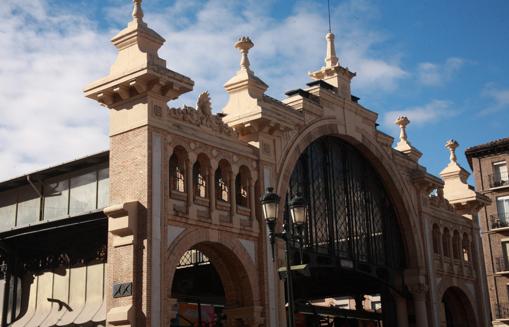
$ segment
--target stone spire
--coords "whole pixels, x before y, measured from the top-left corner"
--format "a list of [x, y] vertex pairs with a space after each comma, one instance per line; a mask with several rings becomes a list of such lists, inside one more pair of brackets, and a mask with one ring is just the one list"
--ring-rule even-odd
[[452, 139], [446, 142], [445, 146], [449, 151], [449, 165], [439, 173], [444, 181], [444, 196], [455, 208], [461, 214], [465, 214], [470, 215], [484, 205], [489, 203], [489, 199], [483, 195], [475, 191], [473, 187], [468, 184], [467, 180], [470, 174], [457, 162], [456, 150], [459, 146], [458, 142]]
[[[230, 95], [230, 99], [234, 94], [238, 95], [240, 91], [246, 91], [251, 98], [256, 99], [261, 99], [268, 87], [262, 80], [257, 77], [250, 67], [250, 63], [248, 55], [250, 49], [253, 48], [254, 44], [250, 38], [245, 36], [239, 38], [234, 47], [239, 50], [241, 55], [240, 64], [240, 68], [237, 72], [224, 86], [226, 90]], [[226, 114], [230, 115], [234, 113], [238, 113], [239, 107], [233, 108], [228, 105], [223, 110]]]
[[334, 45], [335, 36], [333, 33], [329, 32], [326, 36], [327, 44], [327, 51], [325, 59], [325, 67], [327, 68], [331, 68], [339, 65], [339, 63], [338, 59], [336, 55], [335, 44]]
[[452, 139], [446, 142], [445, 147], [449, 149], [450, 153], [450, 164], [454, 164], [458, 165], [457, 161], [456, 152], [455, 152], [457, 147], [459, 146], [459, 143], [455, 140]]
[[405, 116], [401, 116], [396, 119], [395, 124], [400, 127], [400, 139], [395, 149], [409, 156], [413, 160], [417, 161], [422, 155], [422, 153], [412, 146], [408, 139], [406, 127], [411, 121]]
[[165, 60], [159, 57], [158, 51], [165, 41], [163, 37], [149, 27], [143, 20], [142, 0], [133, 0], [132, 19], [125, 28], [113, 37], [111, 41], [118, 51], [116, 59], [110, 69], [109, 75], [87, 86], [85, 90], [85, 96], [98, 101], [107, 107], [117, 109], [119, 105], [132, 98], [151, 92], [160, 97], [161, 106], [165, 106], [167, 101], [174, 99], [184, 93], [192, 90], [194, 83], [190, 78], [167, 69]]
[[133, 10], [132, 14], [133, 20], [135, 20], [140, 23], [141, 22], [144, 15], [141, 5], [142, 0], [133, 0]]
[[335, 45], [335, 35], [329, 31], [326, 35], [326, 50], [325, 65], [319, 70], [308, 74], [310, 77], [316, 80], [322, 80], [336, 87], [338, 94], [347, 99], [351, 98], [351, 92], [350, 88], [351, 80], [356, 74], [343, 67], [339, 64], [339, 60], [336, 54]]
[[283, 130], [289, 130], [293, 128], [301, 118], [301, 114], [286, 105], [264, 94], [269, 86], [255, 75], [249, 59], [249, 52], [254, 46], [253, 40], [246, 36], [242, 36], [235, 42], [234, 47], [240, 51], [240, 67], [232, 78], [227, 81], [224, 86], [228, 94], [228, 101], [222, 111], [225, 115], [223, 121], [238, 132], [241, 137], [245, 137], [251, 141], [256, 138], [261, 129], [265, 129], [275, 132]]
[[254, 45], [250, 38], [244, 36], [239, 39], [235, 44], [235, 48], [239, 49], [239, 50], [241, 54], [240, 69], [252, 73], [252, 72], [249, 67], [250, 67], [250, 62], [248, 56], [249, 51]]

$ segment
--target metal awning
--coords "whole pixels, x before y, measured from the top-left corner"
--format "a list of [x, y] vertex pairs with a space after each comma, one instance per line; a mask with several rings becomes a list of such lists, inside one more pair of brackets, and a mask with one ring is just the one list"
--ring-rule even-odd
[[11, 326], [15, 327], [36, 326], [46, 327], [75, 325], [100, 326], [105, 326], [106, 314], [106, 307], [104, 291], [105, 263], [96, 263], [76, 267], [44, 272], [40, 275], [34, 277], [27, 294], [28, 300], [26, 305], [19, 318]]

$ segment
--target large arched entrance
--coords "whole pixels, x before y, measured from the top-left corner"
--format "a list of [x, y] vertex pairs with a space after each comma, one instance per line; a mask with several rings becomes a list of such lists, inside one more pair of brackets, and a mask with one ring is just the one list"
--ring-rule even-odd
[[476, 326], [476, 321], [471, 304], [466, 294], [460, 289], [456, 287], [450, 287], [445, 292], [442, 298], [441, 326], [446, 327], [472, 327]]
[[179, 254], [178, 260], [169, 259], [169, 266], [173, 268], [169, 284], [171, 288], [170, 295], [176, 302], [175, 315], [170, 323], [173, 327], [188, 326], [218, 327], [223, 326], [257, 326], [256, 322], [259, 314], [256, 304], [256, 297], [253, 293], [253, 275], [256, 269], [245, 261], [250, 260], [249, 255], [243, 252], [241, 246], [229, 240], [219, 241], [202, 241], [190, 246], [185, 251], [181, 250], [202, 235], [209, 239], [207, 232], [198, 232], [184, 234], [179, 243], [174, 249], [175, 253]]
[[[305, 326], [387, 326], [398, 326], [394, 296], [405, 298], [407, 293], [403, 280], [403, 272], [405, 268], [405, 254], [397, 215], [391, 198], [377, 172], [368, 160], [352, 145], [337, 137], [324, 136], [311, 143], [300, 156], [291, 176], [287, 193], [287, 202], [299, 192], [307, 199], [309, 216], [304, 232], [304, 243], [303, 260], [310, 268], [310, 276], [294, 274], [294, 290], [298, 324]], [[293, 252], [293, 260], [299, 261], [299, 252], [296, 245]], [[288, 220], [288, 209], [284, 214]]]

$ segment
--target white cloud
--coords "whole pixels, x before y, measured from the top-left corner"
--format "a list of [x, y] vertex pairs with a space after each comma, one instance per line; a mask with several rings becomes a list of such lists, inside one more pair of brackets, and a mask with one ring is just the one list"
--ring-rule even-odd
[[492, 85], [489, 85], [483, 90], [482, 95], [490, 99], [491, 105], [483, 109], [478, 113], [481, 115], [486, 115], [498, 112], [509, 108], [509, 89], [503, 89], [497, 88]]
[[[178, 103], [188, 102], [195, 98], [205, 87], [212, 93], [214, 109], [219, 110], [226, 102], [226, 95], [222, 85], [238, 70], [239, 54], [232, 44], [239, 36], [250, 35], [256, 46], [250, 51], [250, 58], [254, 72], [269, 85], [269, 94], [280, 99], [287, 90], [305, 86], [308, 81], [307, 72], [319, 69], [323, 64], [325, 53], [325, 35], [327, 28], [326, 8], [317, 3], [299, 2], [288, 17], [279, 21], [273, 19], [260, 9], [269, 7], [271, 1], [249, 1], [244, 4], [239, 15], [239, 3], [215, 0], [211, 0], [198, 9], [194, 5], [190, 11], [180, 4], [181, 0], [157, 13], [147, 13], [147, 22], [167, 39], [167, 45], [161, 49], [161, 55], [168, 59], [169, 67], [193, 78], [196, 82], [195, 92], [182, 98]], [[353, 89], [392, 91], [397, 88], [398, 82], [409, 75], [398, 62], [399, 53], [388, 58], [372, 53], [372, 48], [386, 41], [386, 37], [379, 32], [370, 31], [365, 23], [376, 15], [376, 9], [367, 1], [346, 1], [333, 10], [332, 25], [336, 35], [336, 47], [342, 65], [348, 66], [359, 74], [353, 81]], [[174, 17], [176, 12], [187, 17], [195, 12], [194, 19], [187, 19], [192, 23], [180, 25], [167, 16]]]
[[394, 123], [397, 117], [402, 116], [407, 116], [412, 125], [421, 125], [434, 123], [440, 119], [452, 116], [456, 112], [451, 108], [451, 104], [449, 101], [441, 100], [434, 100], [424, 105], [405, 108], [406, 109], [392, 111], [385, 113], [383, 121], [384, 127], [395, 130]]
[[[82, 89], [88, 83], [106, 75], [114, 60], [115, 50], [108, 40], [117, 32], [118, 25], [124, 27], [130, 17], [130, 8], [119, 3], [99, 10], [107, 15], [101, 28], [82, 12], [55, 5], [47, 0], [4, 0], [0, 8], [0, 61], [2, 65], [0, 80], [0, 180], [107, 148], [107, 110], [83, 96]], [[253, 71], [270, 86], [269, 93], [280, 99], [288, 89], [303, 87], [308, 80], [307, 72], [322, 67], [325, 53], [324, 35], [327, 29], [326, 10], [323, 4], [312, 2], [297, 2], [286, 19], [276, 20], [269, 15], [274, 0], [227, 1], [223, 0], [176, 0], [172, 5], [159, 7], [157, 12], [145, 8], [145, 21], [168, 41], [159, 53], [167, 62], [169, 68], [195, 79], [195, 91], [169, 105], [193, 104], [198, 94], [207, 89], [211, 91], [214, 111], [219, 111], [227, 100], [223, 85], [237, 70], [240, 57], [232, 45], [239, 36], [250, 35], [256, 45], [250, 54]], [[398, 62], [399, 53], [380, 54], [373, 51], [387, 41], [387, 36], [369, 29], [367, 23], [379, 14], [370, 1], [347, 1], [333, 9], [333, 29], [336, 33], [336, 44], [341, 63], [358, 72], [353, 87], [369, 90], [391, 91], [397, 88], [399, 81], [409, 75]]]
[[455, 57], [451, 57], [446, 60], [443, 64], [441, 64], [426, 62], [420, 63], [418, 66], [417, 78], [420, 83], [429, 86], [440, 86], [451, 80], [454, 76], [456, 72], [458, 72], [465, 63], [464, 59]]
[[108, 143], [106, 130], [108, 117], [105, 110], [83, 96], [81, 91], [84, 85], [102, 75], [108, 68], [108, 64], [113, 58], [113, 51], [102, 46], [108, 42], [108, 38], [97, 31], [95, 25], [81, 17], [64, 14], [55, 14], [45, 1], [19, 1], [4, 1], [0, 7], [0, 61], [2, 65], [0, 72], [0, 115], [2, 119], [0, 123], [0, 180], [91, 153], [106, 149]]

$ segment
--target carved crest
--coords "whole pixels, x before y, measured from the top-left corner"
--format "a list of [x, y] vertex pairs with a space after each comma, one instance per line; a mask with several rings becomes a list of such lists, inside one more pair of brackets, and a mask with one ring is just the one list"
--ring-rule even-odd
[[222, 117], [218, 114], [214, 115], [212, 114], [210, 93], [207, 91], [200, 94], [197, 101], [196, 109], [185, 105], [183, 108], [173, 108], [169, 110], [170, 117], [201, 127], [204, 127], [216, 132], [230, 136], [238, 136], [236, 131], [223, 122]]
[[208, 91], [205, 91], [199, 95], [197, 102], [197, 109], [203, 114], [207, 116], [211, 116], [212, 113], [211, 108], [211, 100], [210, 95]]

